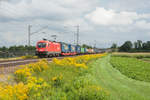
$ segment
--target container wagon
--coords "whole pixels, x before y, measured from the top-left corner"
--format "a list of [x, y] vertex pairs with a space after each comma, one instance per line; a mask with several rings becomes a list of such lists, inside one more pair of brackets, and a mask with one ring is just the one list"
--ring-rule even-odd
[[78, 46], [76, 46], [76, 53], [79, 55], [81, 52], [81, 48], [78, 44]]
[[87, 53], [87, 49], [82, 47], [81, 48], [81, 54], [86, 54]]
[[69, 45], [65, 43], [61, 42], [60, 45], [61, 43], [61, 55], [63, 56], [70, 55], [70, 52]]
[[87, 49], [87, 51], [89, 54], [93, 54], [94, 52], [94, 50], [92, 49]]
[[74, 45], [69, 44], [69, 47], [70, 55], [76, 55], [77, 54], [76, 51], [76, 46]]

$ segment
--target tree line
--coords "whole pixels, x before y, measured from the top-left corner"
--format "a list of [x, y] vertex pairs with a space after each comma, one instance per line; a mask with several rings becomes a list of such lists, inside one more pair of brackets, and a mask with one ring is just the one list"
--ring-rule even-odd
[[21, 45], [20, 46], [16, 46], [4, 47], [6, 46], [0, 47], [0, 57], [13, 57], [27, 55], [27, 54], [34, 55], [35, 54], [35, 50], [36, 50], [35, 46], [30, 46], [24, 45], [26, 46]]
[[116, 46], [118, 45], [114, 43], [111, 47], [113, 50], [117, 50], [116, 49], [120, 52], [150, 52], [150, 41], [143, 42], [140, 40], [138, 40], [134, 42], [129, 41], [125, 41], [125, 43], [119, 47]]
[[13, 52], [26, 51], [30, 50], [32, 50], [30, 51], [35, 50], [35, 46], [30, 46], [24, 45], [26, 46], [20, 45], [21, 46], [16, 46], [4, 47], [6, 46], [0, 47], [0, 52]]

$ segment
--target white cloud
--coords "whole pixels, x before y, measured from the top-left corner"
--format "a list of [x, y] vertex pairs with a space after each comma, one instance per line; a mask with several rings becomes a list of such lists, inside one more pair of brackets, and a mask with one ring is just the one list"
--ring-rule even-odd
[[96, 10], [91, 13], [87, 15], [86, 14], [86, 18], [92, 21], [93, 23], [101, 25], [121, 25], [119, 24], [123, 25], [132, 24], [133, 22], [132, 20], [137, 18], [137, 15], [135, 13], [131, 13], [125, 12], [117, 13], [113, 10], [107, 10], [103, 8], [98, 8], [97, 6]]
[[132, 11], [132, 12], [136, 11], [141, 12], [145, 12], [149, 11], [150, 7], [149, 9], [150, 1], [148, 0], [108, 0], [110, 1], [104, 0], [100, 0], [100, 6], [102, 6], [109, 9], [113, 9], [117, 11]]
[[109, 10], [103, 8], [97, 7], [96, 10], [86, 15], [85, 17], [89, 20], [96, 24], [101, 25], [108, 25], [106, 26], [111, 25], [130, 25], [137, 21], [138, 19], [145, 18], [149, 18], [150, 16], [150, 14], [138, 14], [135, 12], [126, 12], [128, 11], [117, 12], [111, 9]]
[[[14, 4], [8, 2], [4, 2], [1, 8], [0, 13], [1, 13], [0, 15], [5, 17], [18, 19], [19, 18], [37, 17], [40, 17], [48, 15], [65, 14], [67, 11], [68, 10], [64, 8], [59, 5], [58, 5], [55, 3], [47, 0], [46, 1], [42, 0], [32, 0], [32, 2], [30, 3], [28, 3], [24, 0], [21, 1], [21, 2]], [[47, 3], [45, 2], [47, 1]]]
[[63, 17], [67, 18], [72, 17], [76, 17], [80, 16], [85, 12], [90, 11], [93, 6], [94, 5], [95, 5], [97, 0], [92, 1], [90, 0], [63, 0], [63, 2], [60, 0], [33, 0], [29, 2], [26, 1], [26, 0], [22, 0], [17, 3], [3, 2], [1, 6], [0, 12], [0, 16], [4, 18], [11, 18], [16, 19], [21, 18], [40, 17], [42, 17], [40, 18], [49, 16], [52, 17], [56, 17], [61, 19], [61, 16], [63, 19]]
[[26, 16], [26, 17], [30, 15], [30, 14], [29, 10], [28, 12], [29, 8], [26, 3], [27, 2], [22, 1], [22, 2], [15, 4], [17, 5], [10, 4], [12, 3], [5, 2], [1, 5], [0, 16], [2, 17], [13, 18], [17, 18], [15, 19], [22, 17]]
[[136, 27], [142, 29], [146, 30], [150, 30], [150, 23], [145, 21], [146, 20], [140, 20], [142, 21], [137, 21], [135, 24]]

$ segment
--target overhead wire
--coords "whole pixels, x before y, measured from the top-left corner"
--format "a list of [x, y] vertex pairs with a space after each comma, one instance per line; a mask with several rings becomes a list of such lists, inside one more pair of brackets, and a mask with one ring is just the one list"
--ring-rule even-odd
[[12, 18], [16, 18], [18, 15], [17, 11], [18, 13], [18, 11], [12, 7], [11, 7], [7, 4], [5, 3], [7, 2], [3, 2], [2, 4], [1, 2], [1, 9], [0, 10], [3, 12], [8, 14], [8, 16], [10, 16]]
[[[6, 13], [9, 16], [10, 14], [11, 18], [16, 19], [16, 16], [20, 15], [18, 13], [21, 13], [17, 11], [17, 9], [15, 9], [15, 7], [9, 6], [8, 4], [5, 3], [3, 3], [3, 5], [2, 5], [0, 10], [3, 10], [4, 13]], [[35, 33], [38, 33], [44, 30], [44, 29], [48, 29], [49, 30], [49, 26], [50, 24], [48, 24], [45, 26], [36, 31], [33, 32], [31, 32], [31, 35], [35, 34]], [[66, 30], [68, 31], [64, 30], [64, 32], [60, 32], [55, 30], [55, 33], [61, 34], [61, 35], [66, 33], [72, 33], [75, 34], [75, 31]], [[23, 17], [29, 17], [25, 15]], [[73, 39], [75, 41], [75, 39]], [[70, 34], [70, 35], [72, 35]], [[18, 13], [17, 12], [18, 12]], [[26, 41], [25, 41], [26, 42]]]
[[[8, 16], [8, 19], [10, 16], [10, 19], [18, 19], [16, 18], [18, 15], [17, 11], [18, 12], [15, 8], [14, 10], [14, 7], [10, 6], [4, 2], [2, 4], [1, 2], [0, 11], [5, 14], [7, 14], [4, 16]], [[35, 32], [34, 33], [38, 32], [44, 29], [46, 27], [44, 27]], [[22, 42], [25, 41], [23, 42], [27, 42], [27, 40], [22, 40], [24, 41], [20, 41]], [[29, 16], [25, 16], [23, 17], [27, 17]]]

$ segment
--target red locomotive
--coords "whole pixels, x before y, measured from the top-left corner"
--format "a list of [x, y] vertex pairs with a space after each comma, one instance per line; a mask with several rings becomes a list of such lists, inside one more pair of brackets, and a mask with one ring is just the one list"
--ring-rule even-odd
[[45, 40], [40, 40], [42, 41], [37, 42], [36, 51], [36, 55], [38, 55], [40, 57], [44, 57], [59, 56], [61, 53], [61, 44], [56, 42], [49, 41]]

